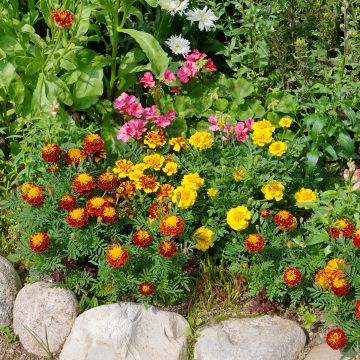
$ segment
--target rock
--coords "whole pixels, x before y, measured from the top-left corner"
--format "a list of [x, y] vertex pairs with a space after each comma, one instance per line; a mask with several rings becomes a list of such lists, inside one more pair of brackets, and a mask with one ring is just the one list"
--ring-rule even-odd
[[40, 356], [45, 356], [45, 352], [26, 328], [30, 329], [35, 335], [45, 342], [45, 334], [47, 333], [49, 348], [52, 353], [58, 352], [61, 348], [70, 332], [77, 315], [78, 304], [75, 296], [70, 290], [53, 287], [52, 284], [44, 282], [37, 282], [26, 286], [19, 292], [14, 305], [14, 331], [18, 336], [24, 348], [30, 353]]
[[16, 296], [18, 292], [21, 288], [21, 282], [19, 277], [16, 271], [10, 262], [4, 258], [0, 256], [0, 326], [5, 326], [10, 325], [12, 321], [13, 307]]
[[225, 320], [218, 324], [206, 327], [200, 331], [200, 335], [195, 346], [195, 360], [297, 360], [306, 343], [306, 337], [301, 327], [294, 322], [277, 317], [265, 316], [254, 318], [241, 318]]
[[[305, 359], [306, 360], [340, 360], [342, 355], [340, 351], [331, 349], [326, 343], [324, 343], [314, 347], [308, 354]], [[342, 360], [350, 359], [349, 360], [351, 359], [347, 357]]]
[[89, 310], [78, 316], [60, 355], [60, 360], [96, 360], [100, 359], [113, 360], [181, 360], [186, 359], [186, 342], [185, 329], [188, 325], [187, 321], [180, 315], [172, 312], [163, 311], [151, 306], [146, 309], [143, 305], [132, 303], [116, 303], [118, 304], [104, 305]]

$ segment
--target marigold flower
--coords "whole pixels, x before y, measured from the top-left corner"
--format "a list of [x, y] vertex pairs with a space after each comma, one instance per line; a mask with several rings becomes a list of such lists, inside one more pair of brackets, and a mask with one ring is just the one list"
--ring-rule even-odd
[[164, 185], [160, 185], [160, 186], [156, 193], [156, 197], [161, 201], [165, 199], [165, 198], [170, 199], [172, 198], [174, 192], [174, 188], [172, 185], [168, 184], [162, 184]]
[[169, 144], [172, 148], [174, 151], [179, 152], [187, 146], [186, 143], [186, 139], [183, 137], [175, 137], [177, 138], [172, 138], [169, 140]]
[[81, 160], [85, 160], [86, 157], [84, 155], [81, 149], [77, 148], [72, 148], [70, 149], [69, 149], [65, 152], [64, 159], [66, 165], [70, 165], [72, 164], [77, 165], [79, 164]]
[[30, 237], [29, 242], [30, 248], [35, 252], [40, 253], [46, 251], [50, 244], [50, 239], [48, 235], [48, 234], [40, 232], [36, 233], [35, 233]]
[[356, 300], [355, 304], [356, 310], [355, 314], [357, 318], [360, 318], [360, 300]]
[[35, 206], [42, 205], [45, 199], [45, 195], [42, 193], [46, 191], [45, 190], [42, 186], [39, 186], [32, 183], [26, 183], [22, 185], [21, 190], [21, 195], [24, 200], [30, 205]]
[[104, 197], [99, 196], [95, 196], [88, 200], [86, 204], [86, 210], [89, 216], [92, 216], [97, 217], [102, 216], [102, 211], [105, 206], [108, 206], [108, 200]]
[[136, 187], [134, 182], [130, 181], [124, 181], [126, 182], [122, 182], [113, 194], [113, 198], [117, 199], [116, 198], [116, 196], [119, 196], [120, 200], [132, 200], [135, 198], [136, 194]]
[[98, 162], [106, 158], [106, 151], [104, 142], [102, 138], [97, 134], [95, 134], [91, 133], [85, 137], [83, 144], [84, 149], [84, 153], [87, 157], [91, 157], [93, 161], [97, 163]]
[[326, 270], [325, 269], [321, 269], [316, 273], [315, 280], [315, 284], [319, 285], [319, 286], [327, 288], [330, 286], [329, 281]]
[[67, 211], [71, 210], [75, 208], [77, 204], [77, 200], [75, 196], [71, 194], [66, 194], [62, 196], [59, 201], [59, 206], [63, 209]]
[[350, 286], [349, 282], [343, 277], [337, 277], [333, 279], [330, 284], [331, 290], [335, 295], [340, 296], [346, 295], [349, 292]]
[[272, 142], [273, 138], [272, 137], [272, 132], [268, 129], [263, 129], [265, 130], [254, 131], [252, 136], [252, 140], [254, 144], [259, 146], [262, 147]]
[[75, 208], [67, 213], [67, 217], [66, 220], [68, 224], [72, 227], [83, 227], [87, 225], [88, 221], [88, 215], [85, 209], [83, 208]]
[[184, 209], [188, 208], [194, 205], [195, 202], [197, 197], [197, 193], [195, 190], [182, 186], [180, 186], [175, 189], [171, 200], [172, 200], [173, 203], [177, 203], [179, 208]]
[[227, 223], [232, 229], [236, 231], [240, 231], [245, 229], [248, 227], [250, 219], [251, 219], [251, 213], [246, 206], [237, 206], [237, 207], [230, 209], [227, 213]]
[[278, 123], [279, 123], [279, 127], [280, 126], [283, 128], [289, 128], [291, 125], [293, 121], [290, 117], [286, 116], [286, 117], [281, 118]]
[[151, 130], [147, 132], [144, 138], [144, 144], [148, 146], [149, 148], [153, 149], [155, 148], [164, 146], [166, 143], [165, 136], [162, 131], [156, 130]]
[[272, 181], [264, 185], [261, 189], [261, 191], [264, 195], [266, 200], [271, 200], [276, 199], [274, 200], [279, 201], [283, 199], [283, 192], [285, 188], [283, 184], [279, 181]]
[[360, 228], [359, 228], [355, 230], [352, 237], [352, 240], [355, 247], [360, 247]]
[[244, 179], [245, 173], [246, 175], [246, 170], [243, 168], [235, 167], [232, 173], [232, 176], [236, 182], [239, 182]]
[[124, 159], [120, 159], [115, 162], [115, 167], [113, 168], [113, 172], [117, 175], [119, 179], [128, 177], [129, 174], [132, 170], [132, 168], [134, 164], [129, 160]]
[[111, 173], [107, 172], [102, 174], [101, 174], [98, 179], [98, 187], [103, 190], [106, 191], [110, 191], [112, 190], [116, 187], [117, 183], [117, 179], [115, 175]]
[[167, 203], [161, 202], [155, 202], [151, 204], [152, 205], [148, 208], [149, 216], [150, 220], [156, 220], [167, 215], [169, 212], [169, 207]]
[[126, 262], [128, 261], [129, 255], [128, 251], [122, 246], [117, 245], [113, 245], [108, 248], [105, 255], [107, 261], [111, 267], [115, 268], [119, 268], [125, 265]]
[[157, 171], [161, 170], [161, 168], [163, 165], [165, 161], [165, 159], [162, 155], [158, 154], [152, 154], [144, 157], [143, 162], [148, 165], [149, 165], [150, 168]]
[[116, 219], [118, 214], [116, 209], [112, 206], [104, 206], [102, 209], [101, 213], [101, 217], [104, 222], [107, 223], [113, 223]]
[[212, 239], [215, 233], [211, 230], [205, 227], [206, 226], [202, 226], [196, 230], [192, 236], [192, 238], [195, 242], [195, 248], [202, 251], [206, 251], [207, 250], [214, 245]]
[[300, 271], [298, 269], [294, 268], [287, 268], [284, 272], [283, 276], [285, 284], [288, 286], [294, 286], [298, 285], [301, 281], [302, 275]]
[[257, 252], [261, 250], [265, 245], [265, 239], [259, 234], [249, 234], [245, 240], [245, 247], [251, 252]]
[[140, 284], [139, 283], [138, 289], [139, 293], [143, 296], [147, 297], [152, 295], [154, 291], [154, 285], [151, 283], [147, 281], [145, 281]]
[[182, 186], [196, 191], [204, 184], [204, 179], [200, 177], [199, 173], [195, 172], [197, 173], [191, 173], [184, 175], [182, 180], [181, 183]]
[[269, 130], [272, 134], [275, 130], [275, 127], [273, 126], [271, 122], [265, 119], [263, 119], [263, 120], [255, 122], [252, 124], [251, 129], [254, 132], [264, 130]]
[[334, 222], [334, 224], [327, 229], [328, 232], [331, 238], [339, 238], [341, 233], [346, 237], [351, 237], [353, 228], [353, 225], [346, 219], [339, 219]]
[[281, 230], [285, 232], [289, 232], [297, 228], [298, 223], [296, 218], [291, 214], [291, 212], [285, 210], [281, 210], [274, 216], [274, 220], [276, 224], [280, 229]]
[[263, 209], [258, 212], [258, 213], [261, 217], [265, 219], [269, 217], [271, 213], [270, 210], [271, 209], [266, 208], [268, 209]]
[[275, 141], [277, 142], [273, 142], [269, 147], [269, 151], [272, 155], [280, 157], [285, 154], [288, 149], [288, 147], [286, 143], [281, 141]]
[[218, 194], [218, 190], [214, 188], [209, 188], [207, 191], [207, 195], [212, 198], [213, 197], [214, 197]]
[[60, 168], [60, 166], [56, 163], [50, 163], [48, 167], [49, 169], [52, 173], [56, 173]]
[[178, 165], [174, 162], [172, 161], [168, 161], [162, 170], [167, 176], [171, 176], [177, 173], [178, 169]]
[[164, 257], [172, 257], [176, 252], [176, 245], [170, 240], [166, 240], [168, 241], [164, 241], [159, 244], [159, 253]]
[[86, 196], [90, 194], [95, 188], [96, 186], [95, 179], [90, 175], [86, 173], [81, 173], [72, 178], [72, 181], [73, 191], [81, 195]]
[[140, 164], [135, 164], [132, 168], [130, 173], [128, 175], [129, 179], [135, 181], [137, 181], [140, 177], [144, 175], [144, 171], [149, 168], [149, 165], [148, 165], [144, 163], [138, 163]]
[[165, 217], [160, 221], [160, 229], [162, 234], [166, 236], [178, 236], [184, 230], [184, 226], [185, 224], [183, 220], [180, 216], [174, 215], [169, 215]]
[[343, 330], [339, 328], [336, 328], [329, 331], [326, 336], [326, 341], [327, 343], [332, 349], [337, 350], [341, 349], [346, 346], [347, 340], [346, 336]]
[[309, 209], [309, 207], [305, 206], [301, 206], [300, 203], [304, 203], [305, 202], [310, 203], [315, 202], [318, 198], [316, 194], [313, 190], [304, 188], [301, 188], [299, 191], [294, 194], [294, 197], [296, 201], [296, 206], [300, 208]]
[[329, 260], [325, 268], [326, 273], [328, 278], [330, 282], [336, 277], [340, 278], [345, 276], [344, 272], [340, 269], [340, 265], [343, 269], [344, 268], [346, 267], [346, 262], [344, 259], [340, 258], [335, 258], [330, 260]]
[[56, 26], [57, 26], [61, 28], [69, 28], [71, 25], [74, 19], [74, 17], [72, 13], [68, 10], [63, 9], [59, 9], [57, 10], [52, 12], [50, 15], [54, 22]]
[[150, 244], [151, 240], [151, 236], [149, 232], [148, 231], [139, 229], [140, 230], [135, 231], [135, 232], [132, 236], [132, 240], [134, 244], [140, 247], [146, 247]]
[[208, 132], [195, 132], [189, 139], [189, 143], [195, 148], [202, 150], [208, 149], [212, 147], [214, 140], [212, 135]]
[[55, 162], [59, 160], [62, 152], [60, 148], [57, 144], [47, 144], [43, 146], [41, 153], [42, 159], [48, 162]]
[[136, 189], [145, 191], [145, 193], [152, 193], [157, 191], [159, 187], [159, 184], [152, 175], [142, 175], [135, 183]]

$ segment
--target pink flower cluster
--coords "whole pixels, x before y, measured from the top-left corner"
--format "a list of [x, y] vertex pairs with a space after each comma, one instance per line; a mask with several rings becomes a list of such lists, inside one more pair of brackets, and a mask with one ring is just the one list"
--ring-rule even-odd
[[114, 108], [118, 110], [119, 110], [120, 113], [126, 113], [131, 116], [137, 117], [137, 118], [141, 117], [144, 111], [144, 110], [140, 102], [139, 103], [134, 95], [129, 95], [125, 92], [124, 92], [115, 100], [114, 104]]
[[[144, 88], [152, 88], [156, 86], [156, 82], [152, 73], [150, 72], [145, 72], [143, 76], [140, 78], [139, 82], [142, 83]], [[168, 70], [165, 70], [164, 74], [160, 82], [172, 83], [172, 82], [176, 81], [176, 77], [175, 77], [174, 73], [167, 69]]]
[[360, 169], [358, 168], [356, 168], [354, 161], [349, 161], [347, 164], [349, 168], [344, 170], [343, 176], [344, 176], [345, 181], [349, 182], [352, 186], [353, 184], [352, 189], [355, 190], [360, 190]]

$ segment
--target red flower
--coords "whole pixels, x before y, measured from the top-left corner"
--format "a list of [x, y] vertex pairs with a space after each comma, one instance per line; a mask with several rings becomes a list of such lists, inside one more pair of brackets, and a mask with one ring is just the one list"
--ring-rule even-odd
[[160, 218], [158, 217], [162, 217], [169, 213], [169, 208], [168, 204], [163, 202], [159, 203], [160, 202], [155, 202], [151, 204], [151, 205], [148, 209], [149, 214], [149, 218], [152, 220], [156, 220]]
[[151, 296], [153, 294], [154, 290], [154, 285], [147, 281], [145, 281], [140, 284], [139, 283], [138, 289], [139, 293], [143, 296]]
[[331, 285], [331, 290], [335, 295], [340, 296], [346, 295], [349, 292], [350, 286], [347, 280], [343, 277], [335, 277], [331, 282], [330, 287]]
[[67, 211], [71, 210], [75, 208], [77, 204], [77, 200], [75, 196], [71, 194], [66, 194], [62, 196], [59, 201], [59, 206], [63, 209]]
[[102, 211], [105, 206], [109, 205], [108, 202], [108, 200], [104, 197], [99, 196], [95, 196], [87, 201], [86, 205], [86, 209], [89, 215], [97, 217], [102, 215]]
[[115, 208], [111, 206], [106, 206], [102, 208], [101, 218], [102, 218], [104, 222], [109, 223], [113, 223], [116, 219], [118, 214]]
[[144, 193], [149, 193], [156, 192], [159, 187], [159, 183], [155, 180], [154, 176], [150, 175], [143, 175], [138, 178], [136, 182], [136, 188], [140, 190], [144, 190], [146, 192]]
[[125, 265], [126, 262], [128, 261], [129, 255], [126, 249], [122, 246], [116, 245], [114, 245], [109, 247], [106, 251], [106, 260], [110, 265], [111, 267], [115, 268], [119, 268]]
[[288, 286], [294, 286], [298, 285], [301, 281], [302, 275], [300, 271], [298, 269], [294, 268], [287, 268], [284, 272], [283, 276], [285, 284]]
[[136, 194], [136, 187], [134, 182], [130, 181], [124, 181], [126, 182], [122, 182], [113, 194], [113, 197], [115, 200], [118, 195], [120, 200], [132, 200], [135, 198]]
[[88, 215], [85, 209], [83, 208], [75, 208], [67, 213], [67, 217], [66, 220], [68, 224], [72, 227], [83, 227], [87, 225], [88, 221]]
[[87, 157], [91, 157], [94, 162], [98, 162], [102, 159], [106, 159], [106, 152], [105, 145], [103, 140], [99, 135], [95, 134], [89, 134], [84, 140], [84, 153]]
[[62, 152], [60, 148], [57, 144], [47, 144], [43, 146], [41, 153], [42, 159], [48, 162], [55, 162], [59, 160]]
[[134, 243], [135, 244], [140, 247], [145, 247], [149, 245], [151, 241], [151, 237], [149, 232], [139, 229], [141, 230], [137, 230], [132, 236], [132, 240]]
[[73, 191], [82, 195], [86, 196], [90, 194], [95, 188], [96, 186], [95, 179], [90, 175], [86, 173], [83, 173], [76, 175], [72, 180]]
[[352, 240], [355, 247], [360, 247], [360, 228], [359, 228], [357, 229], [356, 229], [352, 235]]
[[351, 237], [353, 228], [353, 225], [346, 219], [339, 219], [334, 222], [334, 224], [327, 229], [328, 232], [331, 238], [339, 238], [341, 233], [346, 237]]
[[59, 9], [57, 10], [52, 12], [50, 15], [54, 22], [57, 26], [62, 28], [66, 28], [70, 27], [74, 19], [74, 17], [70, 11], [63, 9]]
[[175, 254], [176, 250], [176, 245], [170, 240], [166, 240], [168, 241], [164, 241], [159, 244], [159, 251], [162, 256], [167, 257], [171, 257]]
[[102, 174], [101, 174], [98, 179], [98, 187], [103, 190], [106, 191], [110, 191], [112, 190], [116, 187], [117, 183], [117, 179], [115, 175], [111, 173], [107, 172]]
[[39, 232], [32, 235], [29, 240], [29, 244], [31, 249], [35, 252], [40, 253], [46, 251], [50, 244], [50, 239], [48, 235], [48, 234], [40, 232]]
[[178, 236], [183, 230], [185, 225], [183, 220], [180, 216], [174, 215], [170, 215], [165, 217], [160, 221], [160, 229], [162, 234], [166, 236]]
[[165, 199], [166, 198], [171, 199], [173, 195], [174, 191], [174, 187], [172, 185], [166, 184], [164, 184], [160, 186], [156, 193], [156, 196], [160, 201]]
[[276, 224], [280, 229], [281, 230], [285, 232], [289, 232], [293, 230], [297, 227], [298, 223], [296, 218], [289, 211], [281, 210], [274, 216], [274, 220]]
[[265, 240], [261, 235], [257, 234], [250, 234], [245, 240], [245, 245], [247, 249], [251, 252], [257, 252], [262, 249], [265, 245]]
[[21, 195], [23, 199], [27, 201], [29, 205], [35, 206], [40, 205], [44, 202], [45, 198], [45, 196], [42, 192], [46, 191], [45, 190], [42, 186], [40, 186], [30, 183], [26, 183], [22, 185], [21, 190]]
[[85, 157], [81, 149], [77, 148], [71, 148], [66, 151], [64, 157], [64, 161], [66, 165], [70, 165], [73, 164], [78, 165], [83, 158], [84, 161]]
[[257, 213], [263, 218], [268, 218], [270, 215], [270, 209], [262, 209], [264, 210], [261, 210]]
[[356, 313], [355, 313], [357, 318], [360, 318], [360, 300], [356, 300], [355, 305], [356, 309]]
[[344, 347], [345, 347], [347, 341], [346, 336], [343, 330], [339, 328], [336, 328], [331, 330], [327, 333], [326, 340], [327, 344], [334, 350], [338, 350]]

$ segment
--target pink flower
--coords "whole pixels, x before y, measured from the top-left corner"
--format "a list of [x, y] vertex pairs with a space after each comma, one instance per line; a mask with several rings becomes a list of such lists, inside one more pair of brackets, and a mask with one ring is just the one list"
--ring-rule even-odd
[[350, 171], [349, 169], [345, 169], [343, 173], [343, 178], [344, 176], [345, 181], [349, 180], [351, 173], [350, 175]]
[[156, 83], [155, 82], [154, 78], [151, 72], [145, 72], [143, 76], [139, 81], [141, 83], [143, 83], [144, 88], [150, 88], [154, 87]]
[[202, 53], [196, 49], [192, 51], [192, 53], [186, 56], [185, 59], [190, 61], [194, 61], [194, 62], [198, 60], [206, 57], [207, 55], [204, 53]]
[[135, 96], [131, 96], [129, 95], [125, 92], [123, 92], [115, 101], [113, 107], [121, 112], [125, 111], [129, 105], [130, 104], [136, 101], [136, 100]]
[[229, 140], [231, 136], [231, 125], [227, 124], [225, 124], [223, 120], [218, 120], [216, 114], [209, 116], [208, 121], [213, 125], [208, 128], [210, 130], [214, 132], [219, 132], [223, 133], [222, 140]]
[[254, 120], [250, 118], [249, 118], [245, 120], [245, 124], [246, 126], [250, 131], [252, 128], [253, 123], [254, 125]]
[[175, 81], [176, 81], [176, 77], [175, 77], [174, 73], [169, 70], [165, 70], [163, 78], [163, 80], [169, 83], [171, 83]]
[[211, 59], [208, 59], [205, 65], [205, 68], [209, 70], [217, 70], [217, 67], [216, 66]]
[[166, 115], [159, 115], [154, 122], [158, 127], [165, 128], [169, 126], [174, 118], [176, 117], [176, 112], [172, 110], [169, 110]]
[[173, 110], [169, 110], [166, 115], [171, 121], [176, 117], [176, 112]]
[[242, 122], [240, 122], [236, 124], [234, 128], [234, 132], [236, 137], [239, 142], [245, 142], [245, 140], [248, 136], [248, 134], [249, 128], [245, 126], [246, 125]]
[[221, 131], [221, 129], [219, 125], [219, 122], [218, 122], [216, 114], [209, 116], [208, 121], [212, 124], [214, 124], [208, 128], [210, 130], [215, 132], [216, 131]]
[[181, 67], [177, 72], [176, 74], [181, 82], [184, 83], [188, 83], [189, 81], [189, 77], [185, 71], [185, 68], [183, 67]]
[[181, 87], [179, 86], [174, 86], [171, 90], [172, 93], [179, 94], [181, 91]]
[[225, 136], [222, 136], [222, 140], [229, 140], [231, 136], [231, 125], [227, 124], [225, 124], [223, 130], [223, 131], [225, 134]]
[[144, 110], [141, 104], [137, 102], [132, 102], [134, 103], [129, 104], [126, 110], [127, 113], [131, 116], [133, 116], [137, 118], [141, 117], [141, 114], [142, 116]]
[[189, 75], [190, 76], [194, 77], [195, 76], [198, 69], [198, 67], [196, 63], [192, 61], [186, 61], [184, 66], [185, 68], [185, 70]]
[[117, 139], [123, 141], [123, 142], [127, 142], [130, 138], [139, 139], [141, 138], [143, 133], [147, 131], [146, 127], [147, 123], [147, 121], [136, 119], [129, 121], [122, 126], [119, 131], [117, 135]]
[[154, 119], [158, 116], [157, 111], [157, 106], [155, 105], [153, 105], [149, 107], [144, 109], [144, 116], [146, 120], [149, 120]]

